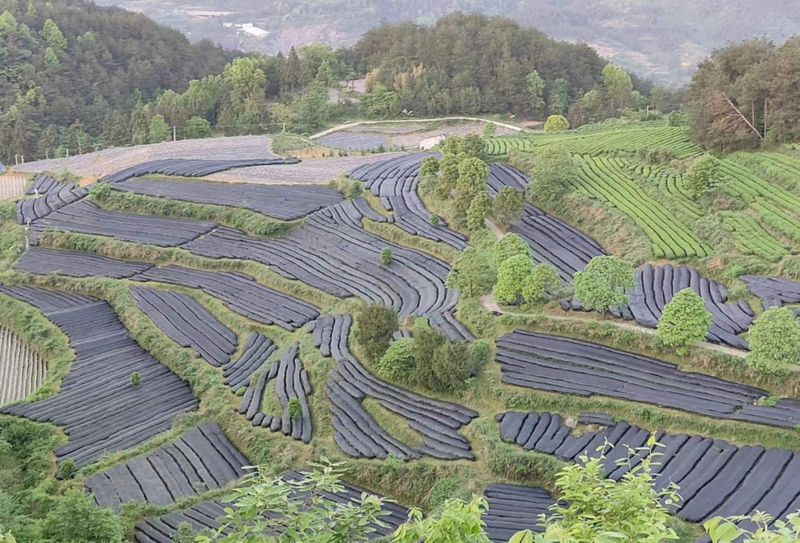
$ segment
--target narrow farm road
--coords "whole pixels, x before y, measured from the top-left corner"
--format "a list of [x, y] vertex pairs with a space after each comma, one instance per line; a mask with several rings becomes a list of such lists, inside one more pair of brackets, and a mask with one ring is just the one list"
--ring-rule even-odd
[[[624, 322], [613, 320], [600, 321], [593, 319], [569, 316], [562, 316], [546, 314], [547, 319], [575, 322], [595, 323], [602, 322], [615, 326], [617, 328], [630, 330], [650, 335], [655, 335], [657, 330], [644, 327], [628, 322]], [[747, 352], [720, 345], [707, 342], [700, 342], [695, 346], [709, 350], [740, 358], [746, 358]], [[481, 305], [487, 310], [501, 314], [512, 316], [522, 317], [531, 316], [528, 314], [509, 312], [502, 309], [493, 298], [491, 293], [480, 298]]]
[[413, 118], [394, 120], [384, 120], [362, 121], [338, 125], [318, 133], [310, 136], [309, 139], [312, 140], [343, 130], [363, 125], [395, 123], [424, 123], [456, 120], [485, 122], [517, 132], [528, 131], [521, 127], [505, 123], [483, 118], [473, 117], [455, 116], [453, 117], [448, 117], [421, 119]]

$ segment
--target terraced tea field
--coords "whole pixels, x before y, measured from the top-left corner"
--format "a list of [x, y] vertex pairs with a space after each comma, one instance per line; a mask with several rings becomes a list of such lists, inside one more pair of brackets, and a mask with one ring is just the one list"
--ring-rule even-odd
[[47, 370], [47, 364], [44, 358], [34, 351], [16, 334], [7, 328], [0, 326], [0, 405], [4, 405], [24, 398], [38, 389], [45, 377]]
[[[562, 207], [539, 201], [527, 173], [509, 164], [491, 161], [485, 189], [492, 199], [508, 187], [527, 197], [520, 217], [475, 235], [451, 209], [449, 199], [419, 190], [421, 161], [438, 151], [287, 161], [273, 157], [261, 136], [207, 142], [114, 152], [37, 165], [104, 174], [112, 198], [43, 174], [32, 179], [28, 195], [13, 190], [0, 226], [15, 248], [0, 259], [0, 300], [53, 349], [38, 356], [0, 323], [0, 415], [46, 423], [64, 433], [52, 450], [54, 466], [79, 468], [71, 483], [122, 517], [138, 543], [171, 543], [190, 527], [220, 529], [229, 489], [243, 483], [248, 465], [265, 465], [269, 474], [294, 482], [309, 462], [323, 457], [350, 461], [345, 485], [324, 497], [332, 503], [355, 503], [364, 491], [387, 496], [386, 517], [371, 537], [389, 535], [406, 520], [410, 507], [436, 507], [432, 500], [481, 493], [489, 505], [482, 517], [490, 541], [504, 543], [519, 529], [542, 530], [537, 521], [560, 496], [552, 491], [557, 462], [570, 462], [606, 443], [616, 444], [604, 460], [607, 476], [617, 481], [627, 470], [613, 462], [655, 433], [664, 445], [664, 462], [655, 472], [656, 487], [679, 481], [683, 501], [669, 511], [688, 522], [701, 522], [717, 514], [746, 515], [757, 505], [780, 519], [798, 507], [796, 480], [800, 401], [794, 397], [799, 377], [763, 381], [742, 368], [750, 328], [763, 308], [800, 303], [800, 283], [780, 275], [800, 247], [800, 199], [790, 180], [800, 176], [800, 158], [778, 152], [728, 156], [721, 161], [719, 194], [699, 197], [687, 190], [685, 167], [700, 150], [687, 140], [684, 128], [650, 123], [549, 134], [488, 137], [487, 152], [494, 157], [561, 144], [574, 161], [577, 174]], [[547, 305], [496, 306], [486, 291], [468, 297], [448, 279], [460, 252], [475, 245], [491, 251], [494, 229], [519, 234], [535, 263], [551, 263], [561, 280]], [[586, 315], [568, 283], [592, 258], [610, 253], [636, 261], [635, 287], [601, 324]], [[370, 303], [386, 307], [399, 317], [392, 348], [412, 345], [415, 365], [421, 334], [454, 360], [447, 376], [436, 363], [404, 375], [365, 355], [363, 309]], [[687, 287], [699, 295], [712, 318], [707, 338], [682, 358], [655, 344], [652, 335], [672, 297]], [[436, 126], [415, 123], [360, 127], [322, 137], [345, 146], [386, 141], [412, 146], [444, 129], [480, 131], [482, 122]], [[233, 211], [264, 222], [293, 221], [278, 232], [263, 236], [231, 219]], [[359, 198], [322, 184], [344, 174], [368, 192]], [[635, 151], [664, 147], [680, 159], [645, 165]], [[766, 271], [730, 282], [729, 270], [751, 270]], [[46, 390], [40, 390], [50, 360], [59, 361]], [[633, 258], [613, 230], [624, 229], [624, 243], [638, 244]], [[434, 387], [457, 371], [459, 383]], [[539, 453], [533, 466], [525, 450]]]

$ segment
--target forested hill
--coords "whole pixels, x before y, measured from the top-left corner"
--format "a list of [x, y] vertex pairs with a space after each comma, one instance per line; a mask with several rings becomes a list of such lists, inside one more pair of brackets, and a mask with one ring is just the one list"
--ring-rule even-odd
[[[275, 0], [268, 2], [255, 2], [251, 0], [171, 0], [97, 0], [101, 3], [141, 9], [157, 20], [178, 27], [194, 39], [209, 38], [228, 47], [272, 53], [312, 41], [321, 41], [336, 47], [352, 45], [366, 31], [384, 22], [412, 21], [429, 24], [446, 15], [458, 11], [507, 16], [526, 26], [535, 27], [556, 38], [584, 42], [594, 46], [607, 60], [661, 83], [688, 82], [698, 64], [713, 50], [729, 42], [761, 35], [779, 42], [800, 31], [800, 9], [796, 0], [662, 0], [656, 1], [582, 0]], [[250, 35], [234, 25], [248, 22], [267, 32]], [[198, 10], [222, 10], [218, 16], [209, 18], [198, 16]]]
[[152, 98], [162, 89], [186, 90], [190, 80], [220, 72], [233, 55], [208, 42], [192, 45], [180, 32], [157, 24], [146, 17], [117, 8], [108, 8], [78, 1], [0, 0], [0, 148], [28, 149], [34, 151], [41, 131], [49, 125], [68, 126], [78, 120], [89, 133], [98, 133], [103, 122], [113, 111], [130, 112], [138, 100]]
[[[348, 61], [368, 75], [368, 84], [379, 83], [396, 92], [402, 108], [420, 114], [479, 113], [514, 113], [539, 118], [543, 112], [565, 114], [573, 101], [603, 83], [603, 70], [607, 63], [591, 48], [584, 44], [573, 44], [552, 39], [537, 30], [523, 27], [509, 18], [457, 13], [440, 19], [432, 27], [412, 23], [384, 24], [368, 32], [350, 49]], [[649, 92], [649, 85], [633, 77], [633, 88], [643, 94]], [[545, 101], [540, 104], [532, 97], [540, 95]]]

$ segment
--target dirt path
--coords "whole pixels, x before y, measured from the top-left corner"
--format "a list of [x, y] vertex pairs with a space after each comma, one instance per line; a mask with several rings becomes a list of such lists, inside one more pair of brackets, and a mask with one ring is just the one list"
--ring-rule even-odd
[[528, 130], [517, 126], [492, 120], [474, 117], [467, 117], [457, 116], [455, 117], [449, 117], [422, 119], [413, 118], [398, 120], [385, 120], [361, 121], [338, 125], [326, 130], [310, 136], [309, 139], [314, 140], [332, 133], [363, 125], [382, 124], [419, 123], [425, 123], [456, 120], [484, 122], [489, 123], [517, 132], [522, 132]]
[[[561, 321], [592, 323], [603, 323], [612, 325], [618, 328], [630, 330], [654, 336], [657, 330], [644, 327], [628, 322], [613, 320], [609, 320], [601, 321], [593, 319], [569, 316], [563, 316], [544, 314], [545, 318]], [[747, 352], [721, 345], [704, 342], [696, 343], [698, 347], [717, 352], [740, 358], [746, 358]], [[527, 317], [532, 316], [529, 314], [517, 313], [505, 311], [501, 308], [493, 298], [491, 294], [480, 297], [481, 305], [487, 310], [501, 314], [520, 317]]]

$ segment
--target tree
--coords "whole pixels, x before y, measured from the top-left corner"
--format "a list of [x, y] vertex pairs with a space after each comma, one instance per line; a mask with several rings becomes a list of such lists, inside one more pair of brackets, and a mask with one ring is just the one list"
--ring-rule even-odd
[[484, 191], [477, 194], [472, 200], [467, 210], [467, 225], [469, 229], [473, 231], [483, 228], [485, 219], [491, 217], [493, 206], [493, 201], [488, 192]]
[[483, 159], [485, 152], [485, 143], [479, 135], [474, 133], [470, 133], [464, 137], [461, 141], [459, 154], [463, 154], [470, 158]]
[[447, 278], [447, 286], [462, 291], [466, 296], [471, 297], [482, 295], [490, 291], [497, 280], [497, 269], [490, 254], [486, 251], [473, 247], [468, 247], [459, 254]]
[[410, 338], [400, 338], [399, 340], [392, 342], [384, 354], [377, 362], [373, 364], [373, 369], [377, 376], [392, 382], [406, 383], [411, 380], [415, 372], [416, 362], [414, 351], [414, 339]]
[[[775, 520], [768, 514], [757, 511], [753, 514], [748, 516], [727, 518], [715, 517], [705, 522], [703, 526], [711, 538], [712, 543], [731, 543], [735, 541], [741, 543], [796, 543], [800, 541], [800, 513], [796, 512], [786, 515], [786, 520]], [[756, 529], [752, 531], [741, 528], [743, 519], [755, 525]]]
[[330, 105], [327, 90], [321, 85], [315, 82], [309, 88], [296, 102], [295, 106], [297, 111], [298, 119], [302, 128], [306, 130], [315, 130], [323, 126], [330, 116]]
[[517, 190], [512, 187], [505, 186], [501, 188], [495, 197], [493, 204], [492, 215], [496, 222], [502, 227], [507, 228], [511, 222], [521, 219], [524, 211], [524, 202], [522, 194]]
[[425, 178], [431, 176], [436, 176], [439, 171], [439, 162], [435, 156], [429, 156], [422, 160], [420, 171], [420, 177], [424, 179]]
[[442, 152], [445, 156], [450, 155], [454, 156], [460, 154], [462, 151], [462, 147], [463, 137], [455, 135], [453, 136], [447, 137], [441, 145]]
[[544, 203], [553, 205], [558, 203], [567, 192], [577, 175], [577, 170], [571, 156], [565, 151], [556, 146], [546, 146], [536, 152], [536, 158], [531, 174], [531, 182], [527, 190], [529, 196]]
[[500, 303], [513, 304], [511, 303], [519, 304], [521, 300], [524, 287], [533, 271], [533, 263], [530, 255], [518, 255], [509, 258], [500, 264], [498, 271], [497, 281], [492, 291], [495, 300]]
[[370, 362], [374, 362], [380, 359], [387, 349], [392, 339], [393, 335], [398, 329], [398, 321], [396, 312], [392, 309], [376, 303], [366, 305], [357, 315], [356, 322], [358, 326], [355, 336], [357, 344], [361, 347]]
[[69, 489], [63, 499], [58, 500], [53, 508], [49, 510], [42, 523], [42, 534], [47, 541], [57, 541], [61, 543], [115, 543], [124, 541], [125, 532], [120, 519], [111, 509], [101, 508], [96, 505], [92, 496], [78, 489]]
[[658, 543], [679, 538], [674, 530], [668, 526], [670, 518], [668, 507], [678, 503], [680, 499], [677, 486], [673, 483], [661, 490], [654, 489], [653, 464], [659, 462], [658, 445], [652, 435], [642, 450], [628, 450], [628, 458], [621, 458], [616, 464], [632, 466], [619, 481], [608, 478], [603, 465], [605, 456], [590, 458], [586, 455], [580, 456], [580, 462], [565, 466], [556, 476], [556, 486], [562, 499], [549, 507], [550, 514], [542, 515], [546, 532], [535, 536], [529, 532], [518, 533], [510, 542], [549, 543], [559, 542], [580, 543], [619, 542], [624, 543]]
[[125, 117], [120, 111], [115, 110], [104, 119], [103, 126], [103, 131], [101, 137], [106, 147], [121, 147], [127, 144], [129, 140], [129, 134]]
[[496, 127], [495, 123], [487, 122], [484, 126], [482, 134], [483, 138], [490, 138], [494, 136], [496, 132]]
[[585, 309], [599, 311], [605, 314], [613, 308], [628, 303], [629, 299], [626, 289], [635, 287], [635, 272], [633, 267], [626, 262], [612, 256], [597, 256], [592, 259], [584, 270], [576, 272], [573, 279], [576, 296]]
[[481, 497], [473, 497], [472, 501], [452, 500], [446, 501], [441, 512], [424, 518], [420, 509], [412, 509], [409, 513], [409, 521], [398, 528], [393, 537], [392, 543], [418, 543], [422, 541], [429, 543], [491, 543], [484, 531], [485, 523], [480, 519], [486, 511], [489, 504]]
[[548, 110], [551, 115], [562, 115], [568, 112], [570, 99], [569, 98], [569, 84], [564, 78], [558, 78], [553, 81], [550, 89], [548, 103]]
[[681, 356], [685, 356], [687, 352], [687, 346], [705, 339], [709, 331], [712, 321], [712, 317], [701, 297], [690, 288], [685, 288], [677, 293], [665, 306], [657, 326], [657, 338], [660, 343], [667, 346], [677, 348], [677, 353]]
[[544, 128], [544, 132], [562, 132], [568, 130], [570, 127], [569, 122], [565, 116], [561, 115], [550, 115], [545, 123]]
[[47, 19], [44, 24], [42, 32], [46, 45], [56, 51], [64, 51], [67, 47], [67, 41], [57, 24], [51, 19]]
[[371, 92], [362, 96], [361, 101], [361, 106], [364, 113], [368, 118], [377, 119], [382, 119], [394, 117], [399, 113], [400, 106], [397, 93], [388, 90], [384, 85], [379, 84], [374, 86]]
[[684, 185], [687, 190], [696, 196], [713, 190], [717, 184], [717, 179], [720, 167], [720, 161], [710, 154], [704, 154], [696, 159], [692, 164], [684, 178]]
[[44, 154], [46, 159], [50, 159], [55, 153], [56, 148], [58, 145], [58, 130], [56, 126], [51, 123], [42, 133], [41, 137], [38, 144], [38, 148], [40, 153]]
[[386, 247], [381, 250], [380, 257], [381, 263], [388, 266], [393, 261], [393, 255], [391, 249]]
[[138, 103], [131, 114], [130, 128], [131, 130], [131, 143], [134, 145], [141, 145], [147, 143], [148, 139], [151, 116], [150, 110]]
[[55, 51], [52, 47], [46, 47], [44, 55], [43, 60], [46, 66], [53, 67], [57, 66], [61, 63]]
[[152, 117], [149, 124], [148, 137], [149, 143], [160, 143], [166, 141], [170, 135], [170, 129], [162, 115], [157, 114]]
[[293, 543], [299, 541], [311, 543], [335, 543], [366, 542], [375, 531], [374, 525], [384, 515], [383, 508], [386, 500], [364, 492], [358, 502], [337, 503], [326, 496], [344, 491], [341, 479], [345, 472], [342, 463], [333, 463], [323, 460], [322, 464], [311, 464], [313, 471], [302, 473], [302, 478], [295, 480], [269, 476], [270, 466], [259, 466], [256, 472], [249, 474], [233, 492], [231, 499], [233, 506], [225, 510], [227, 514], [221, 519], [221, 527], [211, 535], [199, 535], [196, 540], [200, 543], [240, 543], [245, 541], [271, 543]]
[[540, 75], [538, 71], [534, 70], [525, 77], [525, 88], [528, 98], [528, 105], [534, 116], [538, 116], [542, 114], [545, 103], [544, 97], [545, 81]]
[[448, 154], [446, 153], [439, 162], [439, 169], [440, 173], [437, 188], [437, 193], [440, 198], [447, 199], [451, 198], [451, 194], [456, 188], [457, 182], [458, 184], [460, 159], [458, 155]]
[[186, 137], [189, 139], [199, 139], [211, 137], [211, 123], [206, 119], [199, 117], [191, 117], [186, 124]]
[[628, 107], [631, 101], [631, 94], [633, 90], [633, 85], [630, 75], [622, 69], [610, 63], [603, 68], [602, 75], [603, 84], [605, 91], [610, 99], [610, 109], [613, 116], [618, 109]]
[[747, 356], [747, 363], [759, 372], [768, 375], [779, 375], [788, 372], [789, 366], [800, 363], [800, 326], [792, 310], [788, 308], [772, 307], [759, 316], [750, 328], [748, 336], [750, 351]]
[[473, 200], [480, 192], [486, 192], [487, 188], [486, 182], [489, 176], [489, 167], [481, 159], [472, 157], [461, 160], [458, 167], [459, 174], [455, 189], [457, 194], [454, 202], [454, 206], [459, 213], [465, 214]]
[[546, 300], [548, 292], [552, 292], [560, 286], [561, 279], [557, 271], [551, 264], [546, 263], [542, 263], [534, 266], [531, 274], [524, 281], [521, 294], [527, 303], [532, 304], [542, 303]]
[[507, 233], [495, 244], [496, 263], [498, 268], [505, 261], [515, 256], [522, 255], [530, 256], [530, 247], [518, 234], [512, 233]]

